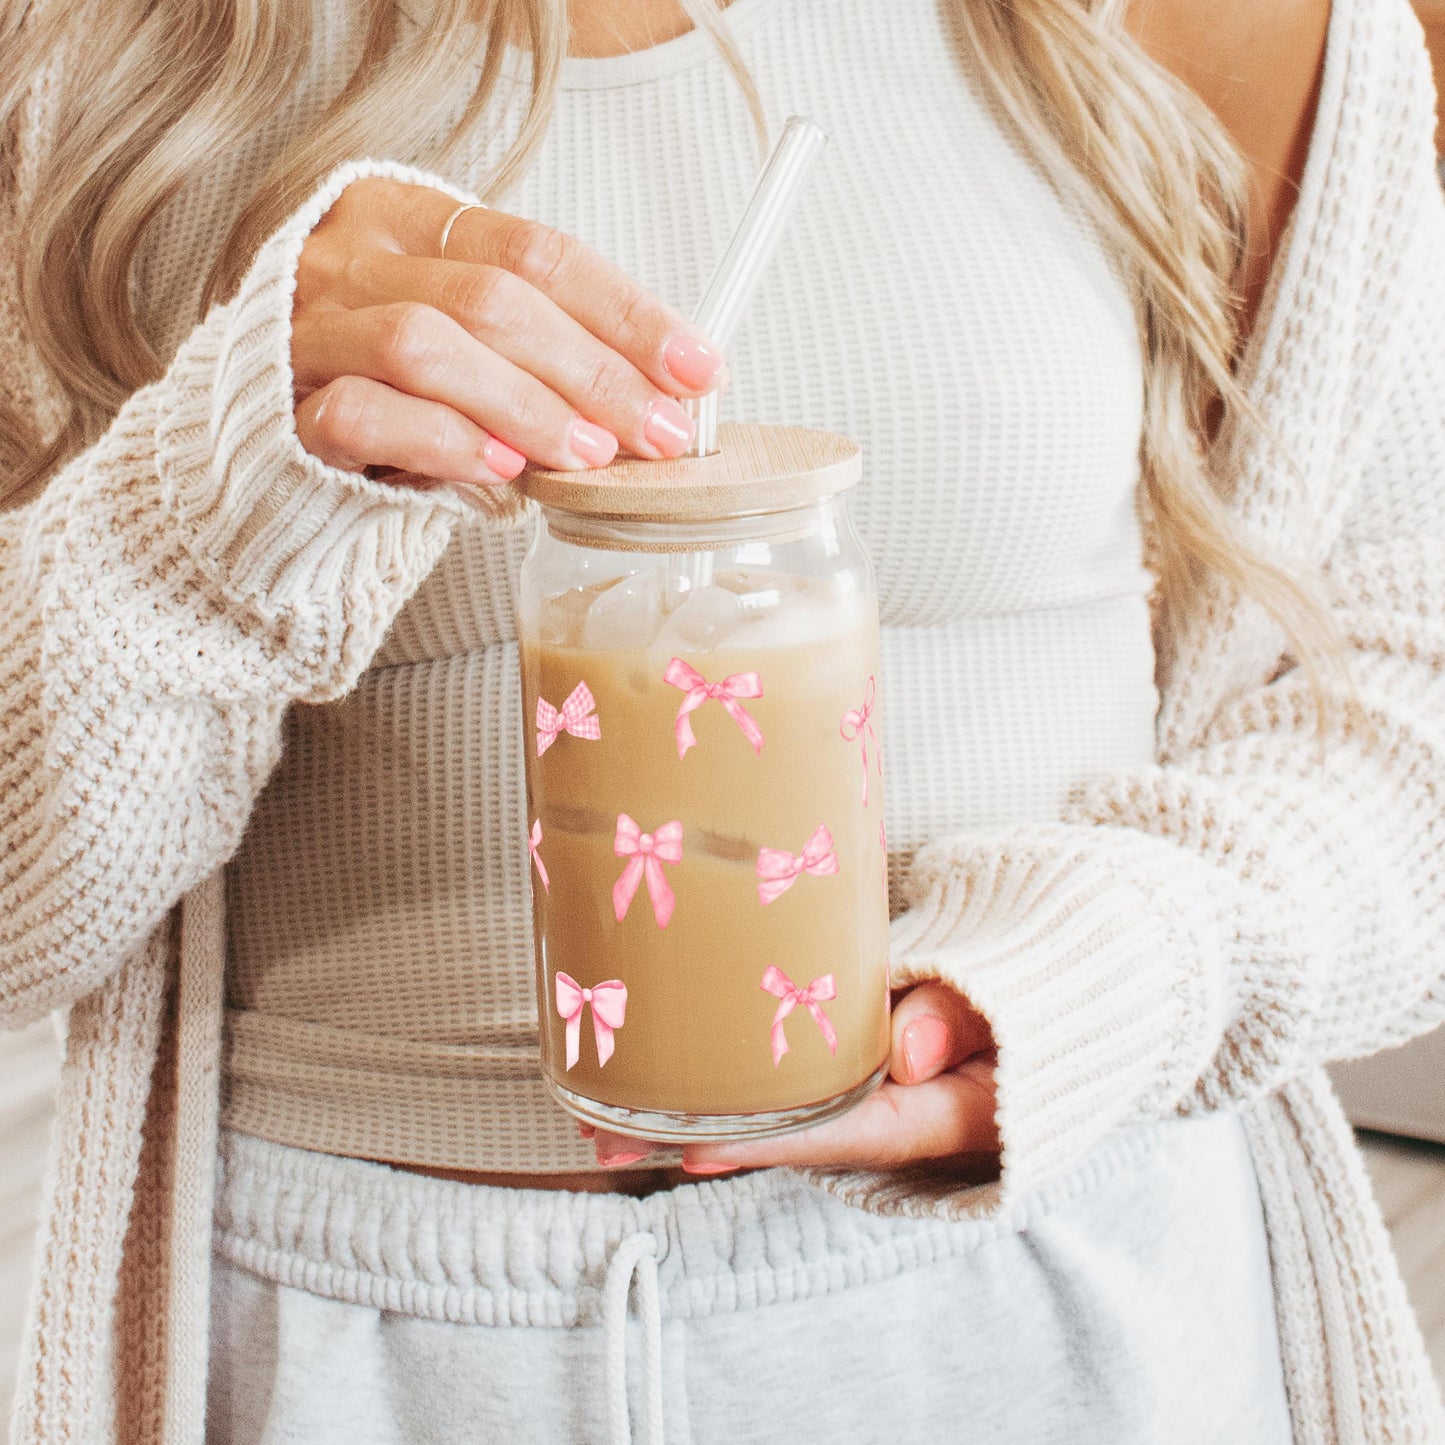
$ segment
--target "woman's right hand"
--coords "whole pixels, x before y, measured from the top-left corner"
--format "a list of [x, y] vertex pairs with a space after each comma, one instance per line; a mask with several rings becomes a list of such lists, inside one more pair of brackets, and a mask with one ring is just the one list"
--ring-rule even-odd
[[546, 467], [576, 469], [606, 465], [621, 447], [643, 458], [678, 456], [692, 441], [693, 424], [676, 399], [713, 391], [724, 378], [723, 357], [675, 311], [582, 242], [543, 225], [488, 209], [468, 209], [454, 221], [442, 258], [440, 238], [458, 203], [440, 190], [371, 177], [349, 185], [309, 236], [299, 261], [292, 327], [297, 433], [304, 447], [322, 460], [350, 471], [376, 467], [429, 479], [484, 487], [510, 481], [529, 461]]

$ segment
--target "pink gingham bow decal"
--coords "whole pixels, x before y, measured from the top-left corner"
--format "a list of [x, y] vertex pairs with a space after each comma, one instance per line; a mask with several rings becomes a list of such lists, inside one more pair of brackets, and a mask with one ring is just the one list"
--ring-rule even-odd
[[697, 742], [691, 725], [690, 714], [709, 700], [718, 700], [738, 726], [756, 754], [760, 754], [764, 743], [763, 735], [756, 721], [742, 706], [738, 699], [764, 696], [759, 674], [755, 672], [732, 674], [717, 682], [710, 682], [680, 657], [672, 657], [664, 672], [664, 682], [684, 691], [686, 695], [679, 707], [674, 724], [678, 755], [681, 759]]
[[559, 1014], [565, 1021], [566, 1069], [570, 1070], [578, 1061], [580, 1050], [580, 1032], [582, 1016], [586, 1005], [591, 1004], [599, 1067], [606, 1064], [614, 1052], [614, 1031], [624, 1024], [628, 990], [623, 982], [614, 978], [586, 989], [565, 972], [559, 971], [554, 979], [556, 1008]]
[[674, 864], [681, 862], [683, 827], [680, 821], [672, 821], [661, 826], [653, 833], [644, 833], [629, 815], [622, 813], [618, 816], [614, 845], [615, 854], [628, 860], [613, 889], [614, 914], [619, 923], [624, 919], [641, 880], [645, 876], [657, 926], [666, 929], [674, 910], [675, 897], [663, 871], [663, 863]]
[[600, 723], [595, 713], [595, 700], [586, 682], [580, 680], [559, 711], [539, 695], [536, 712], [537, 742], [537, 757], [542, 756], [563, 731], [574, 737], [593, 740], [600, 739]]
[[799, 855], [771, 848], [760, 848], [756, 866], [757, 884], [760, 903], [766, 906], [787, 891], [802, 873], [820, 876], [837, 874], [839, 868], [832, 837], [825, 825], [820, 824]]
[[782, 970], [770, 965], [764, 972], [760, 985], [763, 990], [780, 1000], [771, 1024], [771, 1044], [775, 1069], [789, 1049], [783, 1022], [800, 1003], [812, 1015], [831, 1053], [836, 1054], [837, 1038], [834, 1028], [821, 1007], [822, 1003], [837, 997], [834, 977], [830, 972], [814, 980], [805, 988], [798, 988]]
[[876, 683], [874, 676], [870, 676], [867, 681], [863, 703], [858, 709], [850, 709], [844, 713], [840, 723], [840, 734], [846, 741], [860, 741], [863, 776], [862, 803], [867, 806], [869, 793], [868, 774], [868, 764], [869, 738], [873, 740], [875, 761], [879, 775], [882, 776], [882, 764], [881, 749], [870, 718], [875, 705]]

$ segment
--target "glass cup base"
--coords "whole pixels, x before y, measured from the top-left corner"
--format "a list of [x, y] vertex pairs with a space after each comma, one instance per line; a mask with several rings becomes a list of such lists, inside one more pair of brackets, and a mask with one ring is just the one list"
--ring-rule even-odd
[[889, 1066], [886, 1058], [877, 1070], [855, 1087], [825, 1100], [790, 1109], [771, 1112], [743, 1114], [690, 1114], [634, 1109], [602, 1103], [570, 1091], [549, 1077], [546, 1081], [555, 1098], [574, 1117], [596, 1127], [660, 1143], [681, 1144], [760, 1138], [788, 1133], [826, 1120], [849, 1110], [873, 1091], [885, 1078]]

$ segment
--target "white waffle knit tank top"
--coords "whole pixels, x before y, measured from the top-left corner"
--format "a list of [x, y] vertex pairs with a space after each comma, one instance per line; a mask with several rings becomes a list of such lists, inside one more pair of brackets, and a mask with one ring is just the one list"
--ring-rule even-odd
[[[882, 610], [887, 819], [894, 886], [921, 845], [962, 831], [1050, 817], [1091, 777], [1153, 759], [1156, 695], [1136, 496], [1142, 411], [1142, 353], [1128, 289], [1094, 231], [1062, 202], [988, 109], [931, 0], [735, 0], [726, 13], [775, 127], [792, 112], [814, 117], [833, 139], [733, 349], [723, 419], [796, 423], [844, 432], [861, 443], [865, 471], [850, 505], [877, 568]], [[290, 712], [283, 756], [230, 870], [225, 1123], [245, 1133], [328, 1153], [490, 1171], [570, 1171], [594, 1167], [593, 1155], [538, 1078], [513, 586], [529, 533], [469, 526], [460, 532], [349, 698]], [[631, 57], [571, 61], [542, 152], [505, 207], [583, 237], [685, 311], [693, 305], [757, 174], [756, 140], [738, 90], [705, 36], [694, 33]], [[525, 91], [517, 66], [455, 181], [476, 188], [519, 116]]]

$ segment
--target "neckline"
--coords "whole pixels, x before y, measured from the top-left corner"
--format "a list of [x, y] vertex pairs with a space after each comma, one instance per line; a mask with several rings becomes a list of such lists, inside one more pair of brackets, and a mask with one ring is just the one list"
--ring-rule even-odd
[[[701, 65], [717, 53], [708, 34], [695, 27], [671, 39], [638, 51], [605, 57], [564, 57], [559, 78], [559, 89], [566, 91], [617, 88], [647, 83]], [[731, 0], [722, 14], [735, 37], [739, 39], [786, 0]], [[509, 44], [503, 59], [502, 74], [512, 81], [529, 86], [531, 77], [529, 52]]]

